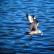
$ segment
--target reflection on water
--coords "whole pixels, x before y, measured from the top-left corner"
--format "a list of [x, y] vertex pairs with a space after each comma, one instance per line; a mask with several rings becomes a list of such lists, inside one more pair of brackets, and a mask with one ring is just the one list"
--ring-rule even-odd
[[[54, 18], [53, 20], [54, 16], [53, 13], [54, 15], [54, 5], [53, 7], [54, 3], [54, 0], [41, 0], [43, 1], [39, 0], [35, 0], [37, 1], [33, 0], [32, 1], [26, 0], [15, 0], [17, 1], [13, 0], [3, 0], [5, 1], [1, 0], [0, 3], [0, 54], [54, 54]], [[29, 31], [28, 30], [29, 24], [27, 19], [26, 16], [27, 13], [32, 15], [36, 15], [34, 16], [39, 20], [40, 24], [38, 28], [43, 31], [44, 35], [43, 36], [39, 35], [34, 35], [31, 37], [25, 34], [25, 32]]]

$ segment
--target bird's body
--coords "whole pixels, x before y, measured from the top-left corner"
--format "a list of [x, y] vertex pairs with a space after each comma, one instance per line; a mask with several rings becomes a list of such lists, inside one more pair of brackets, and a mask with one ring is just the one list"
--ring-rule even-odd
[[42, 32], [39, 30], [35, 30], [37, 31], [32, 31], [28, 33], [31, 35], [36, 34], [40, 34]]

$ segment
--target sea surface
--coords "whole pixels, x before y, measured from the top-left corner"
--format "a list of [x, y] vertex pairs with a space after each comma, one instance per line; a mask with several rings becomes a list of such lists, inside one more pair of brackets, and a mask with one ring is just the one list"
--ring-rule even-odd
[[[54, 0], [0, 0], [0, 54], [54, 54]], [[40, 34], [37, 35], [33, 35], [31, 36], [24, 33], [29, 31], [29, 24], [28, 20], [26, 16], [26, 14], [34, 15], [37, 19], [39, 22], [39, 27], [38, 27], [43, 33], [42, 37]]]

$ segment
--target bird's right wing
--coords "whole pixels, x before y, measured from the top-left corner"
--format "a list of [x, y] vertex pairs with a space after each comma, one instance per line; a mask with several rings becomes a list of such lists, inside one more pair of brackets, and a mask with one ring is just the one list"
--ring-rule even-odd
[[28, 19], [31, 24], [33, 21], [32, 15], [31, 17], [29, 14]]

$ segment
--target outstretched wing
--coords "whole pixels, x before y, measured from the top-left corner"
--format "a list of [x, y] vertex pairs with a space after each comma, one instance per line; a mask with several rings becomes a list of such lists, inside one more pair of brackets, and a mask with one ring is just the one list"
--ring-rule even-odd
[[31, 17], [29, 14], [28, 19], [31, 24], [33, 21], [32, 15]]

